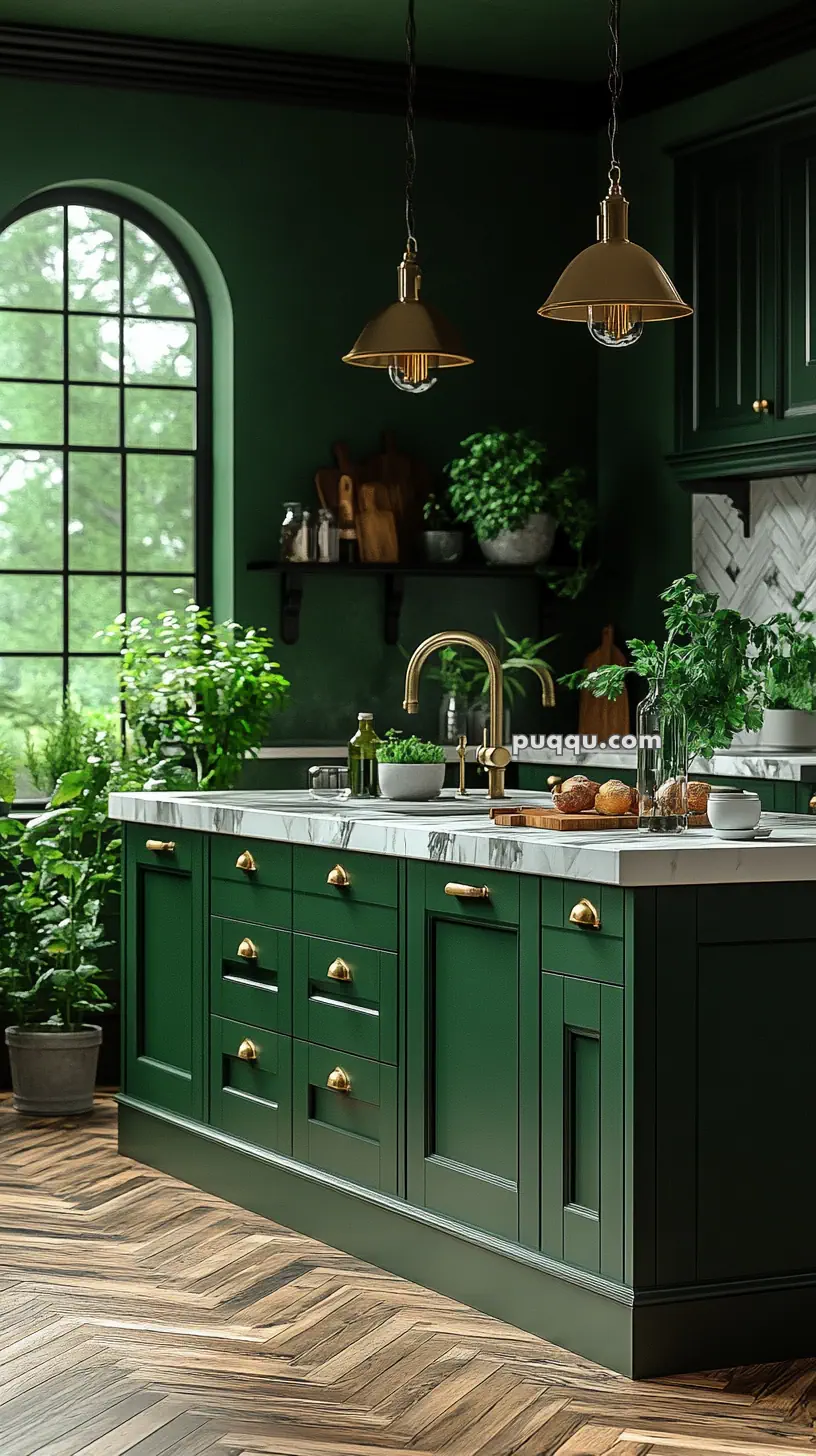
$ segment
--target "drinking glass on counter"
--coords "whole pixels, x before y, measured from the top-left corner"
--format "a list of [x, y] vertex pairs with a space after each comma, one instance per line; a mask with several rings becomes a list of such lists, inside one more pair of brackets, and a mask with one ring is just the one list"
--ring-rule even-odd
[[309, 782], [309, 792], [314, 798], [338, 801], [348, 798], [350, 794], [349, 771], [344, 763], [334, 765], [313, 766], [308, 770]]

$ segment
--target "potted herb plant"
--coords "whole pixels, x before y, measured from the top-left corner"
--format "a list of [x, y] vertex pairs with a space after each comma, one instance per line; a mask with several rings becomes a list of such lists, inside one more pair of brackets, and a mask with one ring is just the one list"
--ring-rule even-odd
[[449, 496], [455, 518], [472, 526], [485, 559], [496, 564], [531, 565], [548, 560], [560, 519], [569, 520], [569, 503], [579, 496], [584, 473], [574, 467], [548, 479], [545, 468], [548, 447], [525, 430], [512, 432], [494, 431], [471, 435], [462, 442], [462, 455], [445, 466], [450, 479]]
[[[504, 742], [510, 743], [512, 707], [519, 697], [526, 697], [524, 674], [532, 674], [538, 679], [543, 706], [554, 706], [555, 694], [550, 664], [539, 654], [557, 639], [558, 633], [536, 642], [526, 635], [515, 641], [508, 635], [498, 615], [494, 614], [495, 623], [502, 640], [499, 654], [502, 667], [505, 703]], [[472, 741], [480, 742], [485, 727], [489, 725], [489, 679], [481, 659], [467, 659], [472, 667], [478, 698], [469, 711], [470, 737]]]
[[816, 619], [816, 613], [801, 608], [804, 594], [800, 592], [795, 595], [792, 602], [793, 611], [774, 614], [766, 624], [774, 637], [768, 655], [765, 679], [766, 704], [758, 743], [763, 749], [779, 751], [808, 751], [816, 745], [816, 640], [811, 629]]
[[444, 750], [441, 746], [414, 736], [405, 738], [396, 729], [390, 729], [377, 749], [379, 791], [387, 799], [405, 801], [423, 801], [439, 797], [443, 786], [445, 774]]
[[427, 563], [435, 565], [451, 565], [456, 563], [462, 558], [464, 538], [462, 530], [457, 528], [451, 514], [450, 505], [445, 495], [431, 492], [426, 499], [423, 508], [423, 516], [425, 528], [422, 534], [423, 551]]
[[256, 756], [265, 739], [272, 714], [284, 707], [290, 685], [270, 656], [273, 642], [264, 632], [229, 621], [215, 624], [209, 611], [190, 601], [183, 609], [162, 612], [154, 622], [140, 616], [129, 621], [123, 613], [106, 633], [120, 641], [122, 689], [130, 727], [146, 751], [175, 755], [193, 767], [197, 789], [226, 789], [238, 782], [246, 757]]

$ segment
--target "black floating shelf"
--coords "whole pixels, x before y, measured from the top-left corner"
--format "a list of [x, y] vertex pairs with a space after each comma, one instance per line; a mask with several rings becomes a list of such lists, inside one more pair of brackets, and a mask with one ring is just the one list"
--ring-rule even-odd
[[395, 645], [399, 639], [399, 627], [406, 577], [444, 577], [452, 579], [498, 577], [533, 581], [539, 576], [536, 567], [490, 565], [485, 562], [444, 565], [389, 563], [361, 563], [355, 564], [319, 562], [285, 563], [274, 561], [255, 561], [248, 564], [249, 571], [277, 572], [280, 576], [280, 638], [285, 645], [294, 645], [298, 640], [304, 578], [310, 574], [326, 578], [381, 577], [384, 583], [384, 640], [387, 645]]

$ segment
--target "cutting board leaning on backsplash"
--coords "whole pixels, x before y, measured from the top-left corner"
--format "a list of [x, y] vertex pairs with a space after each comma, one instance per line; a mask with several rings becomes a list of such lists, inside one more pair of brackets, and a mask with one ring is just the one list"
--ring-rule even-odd
[[[625, 735], [630, 732], [630, 716], [628, 692], [625, 687], [622, 693], [615, 701], [595, 697], [586, 690], [581, 689], [579, 704], [579, 731], [581, 735], [596, 735], [600, 742], [607, 742], [612, 734]], [[624, 654], [614, 643], [614, 630], [612, 625], [607, 625], [602, 632], [600, 646], [587, 656], [583, 665], [590, 670], [603, 665], [614, 664], [625, 665], [627, 660]]]

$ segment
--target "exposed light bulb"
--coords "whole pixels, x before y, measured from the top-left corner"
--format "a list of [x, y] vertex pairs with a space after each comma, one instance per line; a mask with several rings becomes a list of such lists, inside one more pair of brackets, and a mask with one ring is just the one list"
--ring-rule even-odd
[[389, 377], [393, 385], [400, 390], [412, 394], [420, 394], [428, 391], [436, 382], [436, 376], [430, 375], [428, 367], [430, 357], [426, 354], [407, 354], [394, 357], [388, 369]]
[[427, 375], [424, 379], [414, 380], [395, 364], [390, 364], [388, 371], [389, 377], [393, 385], [401, 391], [411, 394], [420, 394], [426, 392], [434, 386], [437, 381], [436, 375]]
[[626, 304], [611, 304], [607, 305], [587, 307], [587, 325], [592, 338], [601, 345], [612, 348], [623, 348], [635, 343], [640, 338], [643, 331], [642, 310]]

